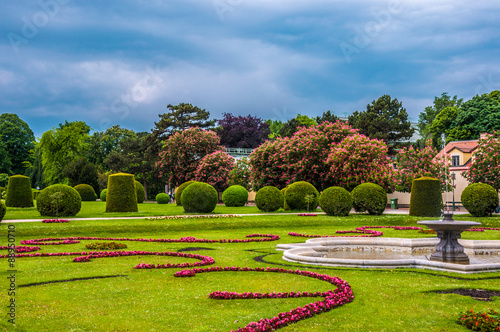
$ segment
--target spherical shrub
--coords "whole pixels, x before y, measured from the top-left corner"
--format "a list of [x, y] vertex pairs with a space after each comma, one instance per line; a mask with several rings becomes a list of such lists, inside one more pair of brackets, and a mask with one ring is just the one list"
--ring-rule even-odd
[[461, 201], [463, 206], [467, 209], [469, 213], [476, 217], [483, 217], [488, 215], [492, 216], [491, 215], [499, 204], [499, 199], [498, 194], [492, 186], [487, 184], [481, 183], [473, 183], [465, 188], [461, 195]]
[[348, 216], [353, 205], [353, 199], [351, 194], [346, 189], [337, 186], [333, 186], [326, 189], [321, 193], [319, 200], [319, 204], [321, 208], [327, 215], [334, 216]]
[[176, 190], [175, 193], [175, 201], [178, 206], [182, 205], [181, 200], [182, 193], [185, 188], [189, 185], [195, 182], [196, 181], [187, 181], [179, 186]]
[[168, 194], [164, 193], [158, 193], [155, 198], [158, 204], [168, 204], [170, 200], [170, 196]]
[[303, 210], [308, 208], [314, 210], [318, 206], [319, 198], [319, 193], [313, 185], [305, 181], [300, 181], [294, 183], [290, 185], [286, 191], [284, 198], [286, 203], [290, 208], [292, 210]]
[[109, 175], [108, 181], [108, 185], [106, 197], [106, 212], [136, 212], [138, 211], [136, 190], [134, 176], [131, 174], [121, 173]]
[[37, 209], [42, 216], [61, 217], [70, 216], [74, 216], [81, 210], [81, 196], [75, 189], [67, 185], [61, 184], [55, 184], [43, 189], [40, 193], [37, 200]]
[[106, 200], [107, 193], [107, 189], [105, 189], [101, 191], [100, 196], [100, 200], [103, 202], [107, 201]]
[[217, 204], [218, 200], [218, 194], [215, 188], [207, 183], [199, 182], [194, 182], [189, 185], [182, 191], [181, 198], [181, 203], [184, 208], [185, 212], [191, 212], [208, 213], [212, 212], [215, 208]]
[[136, 191], [137, 199], [137, 203], [143, 203], [145, 200], [145, 191], [144, 187], [140, 182], [136, 181], [135, 182]]
[[74, 187], [75, 190], [80, 194], [82, 202], [83, 201], [95, 201], [96, 199], [96, 194], [93, 187], [87, 184], [79, 184]]
[[222, 193], [222, 200], [225, 205], [225, 206], [236, 207], [244, 206], [247, 203], [248, 199], [248, 192], [243, 186], [237, 185], [233, 185], [228, 188]]
[[284, 206], [284, 200], [283, 195], [279, 189], [273, 186], [265, 186], [259, 190], [256, 194], [255, 199], [255, 203], [258, 209], [262, 211], [269, 212], [275, 211]]
[[6, 207], [4, 203], [0, 199], [0, 222], [2, 221], [4, 216], [5, 216], [6, 212]]
[[29, 177], [21, 175], [15, 175], [9, 177], [7, 189], [7, 196], [5, 202], [6, 207], [18, 207], [22, 208], [27, 207], [34, 207], [33, 198], [31, 188], [31, 183]]
[[411, 189], [410, 204], [409, 215], [413, 216], [428, 217], [437, 217], [441, 216], [443, 207], [441, 188], [440, 180], [430, 177], [422, 177], [413, 180]]
[[354, 188], [351, 193], [353, 200], [353, 205], [354, 209], [358, 212], [367, 212], [371, 215], [382, 215], [387, 205], [387, 194], [385, 190], [380, 186], [376, 184], [372, 183], [363, 183]]

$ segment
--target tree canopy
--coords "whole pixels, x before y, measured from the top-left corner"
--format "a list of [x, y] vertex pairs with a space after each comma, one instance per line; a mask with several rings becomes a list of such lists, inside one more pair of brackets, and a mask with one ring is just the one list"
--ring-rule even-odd
[[270, 134], [269, 125], [265, 123], [258, 117], [249, 115], [245, 116], [235, 116], [230, 113], [224, 113], [222, 119], [217, 122], [221, 128], [218, 133], [221, 139], [221, 144], [227, 147], [244, 148], [255, 148], [261, 144], [267, 139], [269, 134]]
[[308, 128], [317, 124], [315, 120], [311, 118], [306, 115], [302, 115], [299, 113], [296, 117], [291, 119], [283, 124], [283, 126], [279, 129], [278, 134], [281, 137], [290, 137], [295, 133], [302, 127]]
[[122, 129], [119, 125], [115, 125], [102, 132], [97, 131], [92, 134], [89, 141], [88, 154], [87, 158], [90, 162], [99, 166], [103, 169], [108, 169], [104, 161], [108, 155], [119, 147], [121, 142], [126, 139], [136, 137], [135, 131], [123, 128]]
[[33, 133], [27, 123], [18, 117], [18, 115], [9, 113], [4, 113], [0, 115], [0, 157], [6, 158], [0, 164], [0, 173], [17, 174], [24, 174], [26, 170], [26, 162], [30, 163], [32, 160], [30, 153], [35, 147], [35, 138]]
[[332, 114], [330, 110], [329, 110], [325, 112], [320, 116], [315, 117], [315, 120], [317, 124], [320, 124], [324, 122], [329, 122], [334, 123], [337, 121], [341, 121], [340, 118], [333, 114]]

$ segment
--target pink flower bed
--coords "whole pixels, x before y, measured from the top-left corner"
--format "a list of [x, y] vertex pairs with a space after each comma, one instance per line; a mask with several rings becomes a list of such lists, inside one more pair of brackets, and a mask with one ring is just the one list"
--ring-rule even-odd
[[41, 222], [46, 223], [68, 223], [69, 221], [70, 220], [60, 219], [45, 219]]
[[315, 216], [313, 217], [317, 216], [316, 214], [312, 213], [301, 213], [297, 215], [300, 216]]
[[391, 228], [397, 230], [421, 230], [421, 227], [405, 226], [361, 226], [363, 227], [358, 227], [354, 230], [344, 230], [346, 231], [340, 230], [336, 231], [337, 234], [364, 234], [362, 235], [349, 235], [345, 236], [333, 235], [314, 235], [302, 234], [294, 232], [287, 233], [291, 236], [304, 237], [311, 237], [315, 238], [322, 237], [378, 237], [383, 235], [384, 232], [371, 230], [367, 228]]
[[[21, 253], [22, 252], [31, 252], [36, 251], [41, 249], [41, 248], [37, 246], [33, 247], [25, 246], [15, 246], [15, 252]], [[12, 249], [7, 246], [0, 246], [0, 250], [7, 250]]]

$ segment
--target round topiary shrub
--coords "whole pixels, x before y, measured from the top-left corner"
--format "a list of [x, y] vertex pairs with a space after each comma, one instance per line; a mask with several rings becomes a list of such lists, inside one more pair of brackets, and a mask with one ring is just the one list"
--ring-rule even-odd
[[80, 194], [82, 202], [83, 201], [95, 201], [96, 199], [96, 194], [93, 187], [87, 184], [79, 184], [74, 187], [75, 190]]
[[412, 180], [409, 215], [413, 216], [428, 217], [437, 217], [441, 216], [443, 208], [441, 185], [438, 179], [430, 177], [423, 177]]
[[498, 194], [492, 186], [487, 184], [481, 183], [473, 183], [465, 188], [461, 195], [461, 200], [462, 204], [473, 216], [478, 217], [491, 216], [491, 215], [499, 204], [499, 199]]
[[276, 211], [284, 206], [284, 199], [283, 195], [279, 189], [273, 186], [265, 186], [259, 190], [256, 194], [255, 199], [255, 203], [258, 209], [262, 211], [269, 212]]
[[81, 196], [75, 189], [70, 186], [62, 184], [55, 184], [43, 189], [38, 196], [37, 203], [37, 209], [42, 216], [61, 217], [70, 216], [74, 216], [81, 210]]
[[164, 193], [158, 193], [155, 198], [158, 204], [168, 204], [170, 200], [170, 196], [168, 194]]
[[182, 193], [185, 188], [191, 184], [195, 182], [196, 181], [187, 181], [179, 186], [175, 191], [175, 201], [178, 206], [180, 206], [182, 205], [181, 200]]
[[318, 206], [319, 198], [319, 193], [313, 185], [305, 181], [300, 181], [289, 185], [284, 196], [285, 202], [289, 206], [291, 210], [301, 210], [308, 209], [314, 210]]
[[193, 182], [186, 187], [182, 192], [181, 197], [181, 203], [184, 208], [185, 212], [189, 212], [210, 213], [214, 210], [217, 204], [218, 200], [218, 194], [215, 188], [207, 183], [199, 182]]
[[143, 203], [145, 200], [145, 191], [144, 187], [140, 182], [136, 181], [135, 182], [136, 191], [137, 199], [137, 203]]
[[5, 216], [6, 212], [6, 207], [3, 201], [0, 200], [0, 222], [2, 221], [4, 216]]
[[333, 186], [326, 189], [321, 193], [319, 200], [319, 204], [321, 208], [327, 215], [334, 216], [348, 216], [353, 205], [353, 199], [351, 194], [346, 189], [337, 186]]
[[18, 207], [22, 208], [27, 207], [34, 207], [33, 198], [31, 188], [31, 183], [29, 177], [21, 175], [15, 175], [9, 177], [7, 189], [7, 196], [5, 202], [6, 207]]
[[243, 206], [247, 203], [248, 199], [248, 192], [243, 186], [237, 185], [233, 185], [226, 189], [222, 194], [222, 200], [225, 205], [225, 206], [234, 207], [238, 207]]
[[113, 174], [108, 177], [108, 185], [106, 197], [106, 212], [136, 212], [138, 211], [136, 190], [134, 177], [132, 174], [122, 173], [116, 173], [118, 174]]
[[351, 193], [353, 200], [353, 205], [354, 209], [358, 212], [367, 212], [371, 215], [382, 215], [387, 205], [387, 194], [385, 190], [380, 186], [376, 184], [372, 183], [363, 183], [354, 188]]
[[106, 201], [107, 189], [105, 189], [101, 191], [100, 195], [100, 199], [103, 203], [104, 202]]

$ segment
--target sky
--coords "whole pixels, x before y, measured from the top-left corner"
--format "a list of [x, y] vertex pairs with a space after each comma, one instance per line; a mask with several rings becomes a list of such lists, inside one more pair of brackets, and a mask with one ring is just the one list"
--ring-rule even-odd
[[417, 122], [419, 113], [444, 91], [468, 100], [474, 96], [500, 88], [500, 2], [451, 0], [436, 1], [320, 0], [112, 0], [105, 1], [87, 0], [0, 1], [0, 113], [15, 113], [31, 127], [36, 137], [65, 121], [85, 121], [95, 131], [102, 131], [113, 125], [140, 131], [150, 131], [161, 114], [168, 112], [167, 104], [189, 103], [209, 111], [212, 119], [221, 119], [224, 113], [286, 121], [300, 114], [316, 117], [329, 109], [338, 116], [346, 116], [386, 94], [402, 102], [412, 121]]

